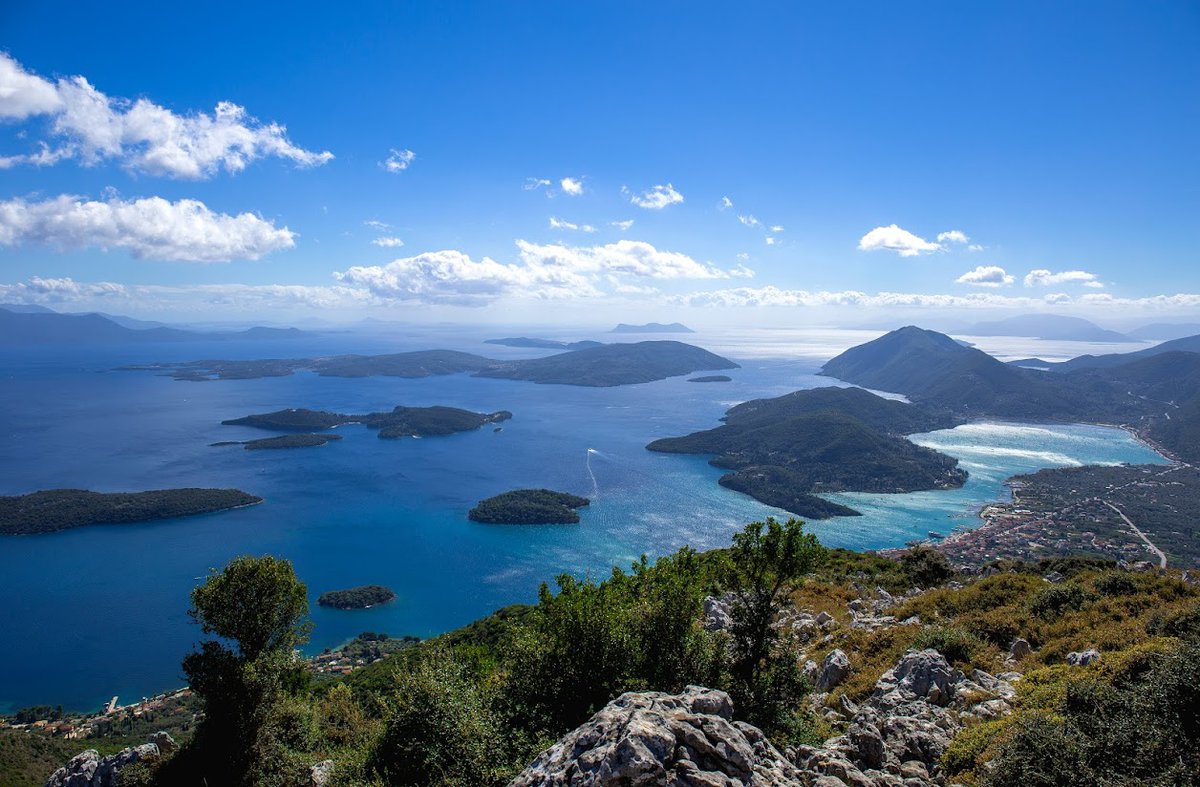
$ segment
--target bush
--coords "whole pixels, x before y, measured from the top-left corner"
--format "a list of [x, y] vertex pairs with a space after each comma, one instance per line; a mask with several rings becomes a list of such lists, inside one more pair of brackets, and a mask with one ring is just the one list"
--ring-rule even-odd
[[999, 609], [984, 613], [965, 616], [959, 620], [960, 626], [980, 639], [999, 648], [1007, 650], [1013, 641], [1021, 635], [1021, 629], [1014, 617], [1011, 610]]
[[1155, 613], [1147, 622], [1145, 631], [1152, 636], [1166, 636], [1184, 639], [1200, 639], [1200, 604], [1191, 608], [1171, 613]]
[[1032, 614], [1047, 620], [1056, 619], [1068, 610], [1078, 610], [1095, 597], [1076, 582], [1059, 585], [1050, 585], [1037, 592], [1029, 603], [1029, 609]]
[[914, 585], [924, 588], [931, 588], [941, 585], [954, 576], [955, 572], [944, 554], [928, 546], [916, 545], [907, 550], [900, 558], [902, 569], [905, 574]]
[[1017, 720], [1013, 725], [1011, 738], [1001, 746], [985, 782], [988, 787], [1094, 787], [1098, 782], [1085, 763], [1079, 733], [1074, 728], [1042, 713], [1034, 713]]
[[453, 656], [443, 652], [435, 652], [411, 666], [410, 670], [397, 673], [390, 714], [384, 731], [368, 761], [368, 769], [389, 784], [419, 787], [471, 787], [504, 783], [504, 759], [495, 755], [503, 749], [499, 724], [479, 686]]
[[914, 647], [918, 649], [932, 648], [938, 651], [949, 661], [959, 663], [970, 663], [976, 651], [982, 647], [983, 643], [973, 634], [961, 628], [943, 627], [930, 627], [922, 630], [914, 642]]
[[1128, 595], [1136, 592], [1138, 588], [1137, 584], [1126, 572], [1115, 571], [1102, 574], [1094, 581], [1093, 586], [1102, 596], [1119, 596]]

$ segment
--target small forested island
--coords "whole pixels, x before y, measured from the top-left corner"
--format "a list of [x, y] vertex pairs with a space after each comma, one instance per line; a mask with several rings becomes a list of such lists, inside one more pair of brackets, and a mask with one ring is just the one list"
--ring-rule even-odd
[[545, 489], [521, 489], [503, 493], [482, 501], [468, 512], [469, 519], [477, 522], [497, 524], [574, 524], [581, 521], [576, 509], [587, 506], [589, 502], [588, 498]]
[[[388, 439], [408, 437], [441, 436], [477, 429], [487, 423], [498, 423], [511, 419], [512, 412], [478, 413], [458, 408], [440, 406], [424, 407], [397, 406], [392, 411], [354, 415], [295, 408], [225, 420], [221, 424], [247, 426], [276, 431], [327, 429], [346, 424], [359, 423], [378, 431], [378, 437]], [[340, 439], [321, 435], [296, 435], [288, 437]], [[282, 444], [276, 445], [261, 445], [257, 447], [295, 447]]]
[[696, 332], [678, 322], [667, 324], [653, 322], [645, 324], [637, 325], [620, 323], [610, 332], [615, 333], [692, 333]]
[[800, 391], [773, 399], [755, 400], [737, 405], [726, 413], [724, 426], [681, 437], [656, 440], [646, 447], [655, 452], [716, 455], [709, 464], [732, 471], [718, 481], [723, 485], [766, 503], [812, 519], [858, 514], [853, 509], [816, 497], [814, 493], [847, 491], [900, 492], [959, 487], [967, 477], [954, 458], [909, 442], [903, 435], [956, 425], [961, 422], [949, 415], [877, 396], [861, 389], [832, 387]]
[[606, 387], [650, 382], [699, 371], [732, 369], [739, 368], [738, 364], [701, 348], [675, 341], [647, 341], [643, 342], [610, 344], [533, 359], [499, 362], [479, 372], [475, 376], [523, 380], [543, 384], [559, 384], [598, 387]]
[[688, 379], [688, 382], [697, 383], [705, 383], [728, 382], [732, 381], [732, 378], [726, 375], [709, 375], [705, 376], [701, 376]]
[[392, 601], [395, 597], [395, 593], [389, 588], [381, 585], [365, 585], [346, 589], [329, 591], [321, 594], [318, 598], [317, 605], [344, 610], [363, 609]]
[[323, 446], [332, 441], [343, 439], [340, 435], [306, 434], [285, 435], [269, 438], [263, 438], [245, 441], [221, 441], [210, 444], [214, 447], [234, 445], [242, 445], [245, 450], [265, 450]]
[[69, 489], [45, 490], [18, 496], [0, 496], [0, 535], [28, 535], [54, 532], [87, 525], [132, 523], [209, 513], [261, 503], [261, 498], [236, 489], [182, 488], [128, 493], [103, 493], [85, 490]]
[[286, 376], [301, 370], [309, 370], [321, 376], [347, 377], [391, 376], [405, 378], [418, 378], [475, 371], [485, 368], [495, 361], [473, 354], [449, 350], [425, 350], [371, 356], [349, 355], [313, 358], [240, 360], [203, 360], [179, 364], [163, 363], [130, 365], [118, 368], [123, 371], [158, 370], [178, 381], [242, 380]]

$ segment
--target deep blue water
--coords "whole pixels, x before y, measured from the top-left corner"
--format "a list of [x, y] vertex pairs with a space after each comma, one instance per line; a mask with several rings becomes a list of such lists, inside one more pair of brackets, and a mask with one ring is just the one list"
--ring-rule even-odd
[[[442, 332], [403, 341], [333, 335], [306, 343], [181, 344], [0, 354], [0, 495], [66, 486], [110, 491], [189, 486], [236, 486], [267, 500], [252, 508], [159, 523], [89, 527], [50, 535], [0, 538], [0, 710], [46, 702], [93, 709], [115, 694], [124, 702], [182, 685], [178, 662], [200, 636], [185, 614], [196, 579], [238, 554], [270, 553], [291, 559], [313, 598], [326, 590], [367, 583], [387, 584], [400, 595], [395, 603], [355, 613], [313, 608], [313, 651], [340, 643], [365, 630], [428, 636], [462, 625], [505, 604], [534, 600], [539, 583], [563, 572], [606, 575], [610, 566], [690, 545], [700, 549], [722, 546], [744, 522], [783, 513], [716, 485], [720, 473], [702, 459], [645, 452], [649, 440], [709, 427], [735, 402], [831, 383], [814, 375], [831, 342], [855, 343], [860, 337], [821, 338], [817, 354], [798, 345], [790, 360], [777, 344], [759, 360], [752, 346], [694, 337], [695, 341], [743, 361], [732, 384], [691, 384], [682, 379], [602, 390], [454, 376], [414, 380], [321, 378], [304, 372], [289, 378], [201, 383], [179, 382], [147, 372], [117, 372], [112, 368], [127, 363], [212, 357], [278, 357], [449, 346], [499, 357], [529, 354]], [[976, 425], [918, 438], [961, 459], [973, 476], [963, 490], [898, 496], [846, 496], [868, 516], [813, 524], [825, 544], [858, 548], [893, 546], [973, 520], [978, 505], [1004, 496], [1003, 478], [1040, 467], [1076, 463], [1162, 461], [1119, 430], [1077, 426], [1023, 428], [1010, 425]], [[220, 420], [292, 406], [365, 413], [398, 405], [452, 405], [479, 411], [512, 410], [515, 417], [497, 434], [488, 429], [443, 438], [385, 441], [359, 425], [338, 430], [344, 439], [320, 448], [253, 452], [208, 443], [265, 436], [260, 430], [220, 425]], [[546, 486], [593, 497], [578, 526], [509, 527], [470, 523], [465, 512], [482, 497], [523, 486]]]

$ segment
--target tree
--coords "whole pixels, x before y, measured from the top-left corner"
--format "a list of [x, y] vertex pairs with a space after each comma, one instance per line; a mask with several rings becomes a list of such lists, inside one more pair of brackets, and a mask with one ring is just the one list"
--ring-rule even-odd
[[210, 574], [205, 583], [195, 588], [191, 595], [193, 605], [188, 614], [201, 626], [202, 631], [236, 642], [243, 659], [253, 661], [267, 651], [290, 651], [307, 641], [312, 624], [304, 620], [308, 612], [307, 587], [298, 580], [290, 561], [267, 557], [241, 556], [230, 562], [222, 572]]
[[734, 536], [722, 574], [724, 583], [735, 594], [732, 609], [733, 660], [731, 665], [732, 693], [740, 713], [753, 723], [770, 731], [785, 728], [804, 692], [804, 684], [793, 654], [777, 654], [778, 633], [771, 624], [783, 605], [786, 589], [792, 582], [812, 570], [825, 551], [814, 535], [803, 533], [803, 521], [792, 518], [783, 524], [770, 517], [764, 522], [752, 522]]
[[204, 642], [183, 660], [183, 670], [193, 690], [203, 702], [205, 716], [187, 753], [170, 764], [164, 784], [183, 773], [199, 774], [211, 784], [265, 784], [256, 764], [268, 763], [285, 782], [284, 764], [294, 764], [286, 749], [297, 737], [287, 731], [293, 724], [284, 701], [303, 687], [307, 673], [294, 657], [293, 649], [306, 641], [311, 625], [305, 619], [308, 611], [306, 586], [298, 580], [290, 562], [272, 557], [239, 556], [192, 591], [190, 615], [206, 634], [215, 634], [235, 647], [213, 639]]

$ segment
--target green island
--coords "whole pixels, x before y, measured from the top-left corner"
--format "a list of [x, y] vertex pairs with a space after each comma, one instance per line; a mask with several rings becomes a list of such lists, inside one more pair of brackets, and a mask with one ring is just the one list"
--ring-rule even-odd
[[[512, 418], [512, 412], [478, 413], [458, 408], [440, 406], [424, 407], [397, 406], [392, 411], [354, 415], [295, 408], [225, 420], [221, 424], [245, 426], [277, 431], [329, 429], [342, 425], [360, 423], [377, 431], [380, 438], [389, 439], [408, 437], [441, 436], [478, 429], [486, 424], [503, 422]], [[296, 435], [300, 437], [338, 439], [331, 436], [313, 435]], [[281, 444], [277, 446], [258, 446], [263, 447], [293, 447]]]
[[[602, 344], [593, 342], [581, 342], [564, 345], [566, 351], [541, 358], [503, 361], [451, 350], [432, 350], [370, 356], [350, 355], [311, 359], [205, 360], [179, 364], [143, 364], [120, 367], [123, 371], [157, 371], [184, 381], [240, 380], [286, 376], [305, 369], [322, 376], [349, 377], [388, 376], [414, 378], [471, 372], [475, 376], [529, 381], [537, 383], [605, 387], [651, 382], [698, 371], [739, 368], [736, 363], [695, 346], [673, 341], [646, 341], [633, 343]], [[541, 341], [517, 339], [501, 341]]]
[[901, 492], [959, 487], [967, 477], [953, 458], [907, 441], [903, 435], [951, 426], [958, 422], [945, 413], [929, 412], [898, 401], [885, 399], [862, 389], [829, 387], [795, 392], [785, 396], [742, 403], [727, 411], [722, 426], [682, 437], [658, 439], [647, 446], [648, 450], [667, 453], [714, 454], [711, 465], [732, 471], [721, 478], [719, 483], [763, 502], [812, 519], [857, 515], [854, 509], [818, 498], [815, 493], [849, 491], [876, 492]]
[[469, 511], [468, 518], [477, 522], [499, 524], [574, 524], [581, 521], [576, 509], [589, 505], [589, 499], [571, 494], [544, 489], [518, 489], [485, 499]]
[[328, 591], [318, 596], [317, 605], [344, 610], [363, 609], [392, 601], [397, 596], [391, 589], [385, 586], [373, 584], [338, 590]]
[[340, 435], [328, 435], [305, 433], [302, 434], [285, 435], [269, 438], [263, 438], [245, 441], [219, 441], [210, 445], [214, 447], [234, 445], [242, 445], [245, 450], [262, 450], [295, 448], [323, 446], [332, 441], [343, 439]]
[[732, 378], [726, 375], [708, 375], [704, 376], [700, 376], [688, 379], [688, 382], [697, 383], [705, 383], [728, 382], [732, 381]]
[[27, 535], [55, 532], [88, 525], [133, 523], [210, 513], [261, 503], [261, 498], [236, 489], [181, 488], [127, 493], [106, 493], [73, 489], [44, 490], [17, 496], [0, 496], [0, 535]]

